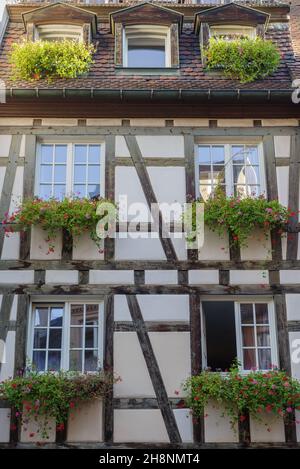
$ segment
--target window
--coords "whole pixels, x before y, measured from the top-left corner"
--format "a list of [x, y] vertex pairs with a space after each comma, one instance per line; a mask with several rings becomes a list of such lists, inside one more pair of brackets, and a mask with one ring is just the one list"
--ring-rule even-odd
[[196, 174], [196, 184], [198, 189], [198, 193], [205, 201], [212, 194], [217, 184], [222, 187], [227, 196], [233, 195], [248, 196], [259, 196], [265, 192], [264, 168], [263, 161], [262, 148], [260, 144], [204, 144], [198, 145], [197, 153]]
[[38, 151], [37, 166], [36, 195], [45, 199], [52, 197], [60, 199], [65, 196], [88, 197], [93, 198], [104, 194], [104, 172], [102, 164], [103, 152], [102, 144], [52, 144], [44, 143], [39, 145]]
[[134, 68], [161, 68], [170, 67], [170, 33], [169, 28], [162, 26], [155, 26], [151, 27], [138, 25], [140, 26], [131, 26], [124, 28], [124, 53], [123, 62], [125, 67]]
[[57, 371], [61, 369], [83, 372], [95, 371], [102, 366], [103, 326], [103, 303], [85, 303], [67, 302], [59, 304], [51, 303], [34, 304], [32, 307], [32, 314], [29, 338], [29, 346], [28, 355], [37, 371], [43, 372], [49, 370]]
[[83, 30], [82, 26], [64, 24], [60, 25], [54, 24], [50, 24], [46, 25], [40, 25], [35, 28], [35, 40], [54, 41], [71, 40], [81, 42], [83, 41]]
[[237, 25], [216, 25], [210, 27], [210, 37], [221, 38], [228, 39], [226, 40], [231, 40], [246, 37], [255, 39], [256, 35], [256, 27]]
[[201, 305], [202, 313], [203, 347], [202, 347], [204, 367], [209, 367], [214, 371], [223, 371], [227, 370], [236, 358], [241, 364], [241, 369], [248, 372], [252, 369], [266, 370], [270, 369], [277, 364], [277, 354], [274, 311], [272, 302], [268, 301], [219, 301], [203, 301]]

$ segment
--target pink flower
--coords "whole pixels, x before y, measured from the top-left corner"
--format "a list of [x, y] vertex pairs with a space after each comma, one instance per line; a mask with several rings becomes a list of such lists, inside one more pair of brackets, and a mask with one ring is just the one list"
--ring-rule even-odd
[[291, 413], [293, 412], [293, 409], [290, 407], [289, 406], [286, 410], [286, 412]]

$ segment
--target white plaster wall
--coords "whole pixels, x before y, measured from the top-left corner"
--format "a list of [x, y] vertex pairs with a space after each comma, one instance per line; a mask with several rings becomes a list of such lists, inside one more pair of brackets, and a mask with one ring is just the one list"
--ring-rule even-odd
[[270, 260], [272, 257], [271, 244], [270, 237], [266, 238], [262, 230], [255, 230], [255, 232], [248, 238], [247, 242], [247, 246], [241, 248], [241, 260]]
[[17, 309], [19, 296], [18, 295], [14, 295], [13, 301], [10, 314], [10, 321], [15, 321], [17, 318]]
[[5, 362], [1, 364], [0, 378], [0, 382], [10, 378], [13, 376], [14, 372], [14, 368], [15, 346], [15, 339], [16, 335], [15, 331], [8, 331], [7, 334], [5, 344]]
[[276, 167], [277, 180], [278, 190], [278, 198], [279, 202], [287, 207], [288, 206], [288, 202], [289, 180], [289, 167], [287, 166], [284, 166], [280, 167]]
[[228, 236], [224, 234], [224, 237], [220, 237], [217, 233], [210, 230], [205, 227], [204, 232], [204, 242], [203, 247], [200, 248], [198, 252], [198, 260], [228, 260], [230, 259], [228, 239]]
[[0, 168], [0, 194], [2, 194], [3, 185], [6, 171], [6, 167], [2, 166]]
[[298, 294], [286, 294], [286, 301], [287, 317], [288, 321], [299, 320], [300, 320], [300, 293]]
[[62, 255], [62, 232], [57, 232], [55, 240], [51, 241], [51, 246], [55, 247], [53, 252], [49, 252], [49, 244], [46, 240], [48, 236], [47, 232], [38, 226], [33, 226], [31, 229], [30, 259], [49, 260], [57, 260], [61, 259]]
[[78, 271], [74, 270], [46, 270], [45, 283], [48, 284], [54, 284], [58, 285], [65, 284], [77, 284], [78, 282]]
[[17, 233], [10, 233], [9, 236], [5, 236], [4, 239], [3, 248], [1, 258], [3, 260], [15, 260], [19, 259], [20, 241], [20, 233], [16, 232]]
[[151, 136], [146, 136], [137, 136], [137, 141], [141, 151], [143, 157], [159, 157], [184, 158], [184, 140], [183, 136], [170, 136], [172, 135], [164, 136], [159, 135]]
[[89, 233], [85, 233], [80, 236], [75, 238], [74, 239], [72, 258], [75, 260], [104, 260], [104, 241], [102, 241], [99, 248], [94, 241], [90, 237]]
[[261, 284], [259, 285], [268, 284], [269, 282], [269, 276], [268, 271], [264, 270], [231, 270], [230, 273], [230, 284]]
[[284, 158], [284, 157], [289, 158], [290, 156], [290, 151], [291, 137], [289, 136], [274, 136], [275, 153], [275, 157], [279, 157]]
[[170, 233], [170, 238], [173, 244], [174, 249], [179, 260], [187, 260], [187, 245], [184, 233]]
[[[124, 219], [125, 220], [145, 221], [144, 222], [150, 221], [150, 212], [144, 195], [143, 190], [136, 171], [135, 167], [118, 166], [115, 170], [115, 201], [120, 204], [120, 210], [122, 213], [122, 204], [119, 196], [127, 196], [127, 209], [129, 212]], [[120, 220], [123, 220], [120, 214]]]
[[4, 270], [0, 271], [0, 283], [9, 284], [29, 284], [34, 283], [34, 271], [32, 270]]
[[261, 422], [254, 419], [250, 416], [250, 429], [251, 441], [256, 443], [273, 442], [285, 442], [285, 435], [283, 419], [278, 417], [273, 414], [268, 414], [266, 413], [260, 417], [263, 417]]
[[118, 377], [119, 375], [122, 381], [115, 384], [114, 387], [114, 397], [155, 397], [155, 393], [151, 381], [142, 352], [137, 336], [136, 332], [114, 332], [114, 371]]
[[191, 372], [190, 347], [190, 332], [149, 332], [149, 336], [153, 349], [164, 383], [167, 393], [169, 397], [178, 397], [183, 395], [182, 385], [186, 379], [190, 376]]
[[193, 428], [192, 417], [191, 413], [189, 409], [174, 409], [173, 411], [180, 435], [183, 443], [192, 443], [193, 441]]
[[134, 271], [126, 270], [90, 270], [89, 277], [89, 283], [92, 284], [134, 284]]
[[177, 270], [146, 270], [145, 273], [145, 283], [151, 285], [155, 284], [160, 285], [177, 284], [178, 282], [178, 275]]
[[169, 439], [163, 419], [160, 410], [156, 409], [143, 409], [139, 410], [123, 409], [114, 410], [114, 442], [153, 442], [153, 443], [157, 442], [168, 443]]
[[115, 260], [164, 260], [166, 259], [161, 243], [159, 239], [119, 239], [117, 238], [115, 242]]
[[130, 125], [134, 127], [141, 127], [139, 126], [146, 127], [165, 127], [165, 119], [153, 118], [130, 118]]
[[291, 366], [292, 376], [300, 380], [300, 332], [290, 332], [289, 335], [290, 348], [291, 362]]
[[0, 443], [9, 443], [10, 439], [10, 421], [11, 413], [10, 409], [6, 409], [2, 408], [4, 409], [0, 409]]
[[300, 270], [280, 270], [280, 283], [285, 284], [296, 284], [300, 283]]
[[47, 418], [48, 421], [47, 426], [47, 437], [43, 437], [42, 433], [43, 427], [43, 422], [46, 417], [41, 417], [36, 420], [32, 418], [27, 422], [26, 416], [21, 429], [20, 439], [21, 443], [34, 443], [38, 442], [49, 443], [55, 442], [56, 438], [56, 423], [54, 419]]
[[238, 435], [238, 431], [237, 424], [233, 430], [231, 425], [230, 418], [226, 415], [223, 416], [224, 410], [218, 403], [214, 402], [210, 402], [206, 407], [204, 413], [205, 416], [204, 421], [204, 425], [205, 443], [235, 443], [239, 441]]
[[175, 118], [174, 121], [174, 126], [193, 127], [208, 127], [209, 125], [209, 119], [199, 118]]
[[289, 126], [296, 127], [298, 126], [298, 120], [296, 119], [291, 118], [289, 119], [262, 119], [262, 126], [268, 126], [285, 127]]
[[67, 433], [67, 441], [74, 442], [99, 442], [103, 441], [103, 401], [98, 399], [93, 401], [82, 403], [73, 411], [71, 413], [68, 420]]
[[8, 157], [9, 155], [9, 151], [12, 138], [12, 136], [10, 135], [0, 135], [0, 157]]
[[122, 136], [116, 136], [116, 144], [115, 153], [116, 157], [130, 157], [130, 154], [128, 148], [126, 144], [125, 138]]
[[19, 156], [23, 158], [25, 157], [26, 141], [26, 135], [22, 135], [20, 150]]
[[16, 173], [12, 191], [12, 197], [9, 209], [9, 213], [11, 213], [15, 211], [19, 206], [22, 201], [23, 189], [23, 183], [24, 167], [19, 166], [16, 170]]
[[236, 128], [243, 127], [253, 127], [253, 119], [218, 119], [218, 127], [238, 127]]
[[219, 284], [219, 271], [217, 270], [190, 270], [188, 273], [189, 283], [194, 285], [201, 284]]

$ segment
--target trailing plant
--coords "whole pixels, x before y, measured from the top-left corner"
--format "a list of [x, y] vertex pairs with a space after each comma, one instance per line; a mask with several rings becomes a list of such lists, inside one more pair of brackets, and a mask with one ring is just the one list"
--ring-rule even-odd
[[[103, 371], [91, 374], [80, 374], [76, 372], [62, 372], [57, 373], [51, 372], [39, 373], [30, 369], [26, 374], [21, 374], [13, 379], [9, 379], [0, 383], [0, 398], [7, 400], [14, 410], [14, 415], [17, 421], [23, 425], [25, 432], [30, 421], [34, 420], [38, 423], [39, 427], [38, 433], [41, 438], [49, 438], [48, 434], [51, 429], [51, 419], [55, 420], [57, 430], [63, 430], [70, 414], [80, 403], [97, 399], [104, 398], [109, 391], [112, 385], [116, 380], [111, 373]], [[30, 433], [31, 438], [35, 436], [35, 434]]]
[[186, 404], [192, 409], [195, 416], [199, 416], [203, 415], [204, 410], [209, 401], [214, 401], [222, 405], [224, 409], [224, 413], [229, 416], [234, 427], [239, 418], [242, 422], [245, 418], [245, 413], [249, 413], [255, 420], [262, 420], [262, 414], [265, 413], [276, 416], [291, 417], [293, 413], [294, 409], [300, 410], [300, 382], [286, 374], [286, 372], [275, 369], [266, 372], [258, 371], [252, 371], [247, 374], [242, 374], [239, 370], [237, 365], [233, 365], [229, 372], [224, 374], [208, 371], [204, 371], [199, 374], [188, 379], [183, 387], [187, 393]]
[[12, 44], [12, 48], [9, 59], [12, 66], [12, 75], [13, 79], [20, 79], [30, 81], [44, 79], [51, 80], [57, 78], [75, 78], [88, 72], [91, 65], [93, 63], [92, 56], [95, 50], [94, 46], [75, 41], [65, 40], [63, 41], [34, 41], [36, 42], [26, 41]]
[[104, 207], [108, 204], [114, 207], [114, 203], [104, 199], [97, 200], [85, 198], [68, 198], [66, 197], [61, 200], [53, 198], [45, 200], [39, 198], [27, 199], [19, 206], [15, 212], [10, 215], [7, 212], [5, 218], [2, 222], [5, 226], [5, 231], [7, 235], [15, 231], [27, 231], [33, 226], [40, 226], [46, 233], [46, 240], [49, 244], [49, 250], [51, 253], [54, 249], [54, 242], [58, 232], [63, 229], [72, 237], [76, 237], [87, 231], [91, 238], [97, 245], [100, 249], [101, 239], [96, 231], [97, 223], [106, 215], [106, 210], [103, 215], [97, 214], [97, 208], [102, 202]]
[[264, 40], [259, 37], [254, 39], [247, 37], [229, 40], [221, 38], [211, 38], [208, 47], [204, 52], [206, 59], [206, 70], [221, 70], [224, 75], [229, 78], [238, 80], [242, 83], [252, 82], [270, 75], [275, 72], [279, 65], [281, 57], [277, 48], [272, 41]]
[[[264, 196], [254, 197], [249, 196], [243, 198], [236, 196], [227, 197], [222, 191], [217, 188], [214, 193], [204, 204], [204, 223], [213, 231], [217, 232], [219, 236], [223, 235], [226, 230], [230, 235], [232, 244], [243, 246], [247, 246], [247, 241], [250, 236], [257, 228], [261, 229], [267, 238], [269, 234], [270, 230], [277, 230], [281, 235], [290, 218], [296, 214], [280, 204], [278, 200], [274, 200], [268, 201]], [[192, 211], [192, 223], [196, 226], [196, 203], [202, 202], [199, 200], [192, 203], [190, 210]]]

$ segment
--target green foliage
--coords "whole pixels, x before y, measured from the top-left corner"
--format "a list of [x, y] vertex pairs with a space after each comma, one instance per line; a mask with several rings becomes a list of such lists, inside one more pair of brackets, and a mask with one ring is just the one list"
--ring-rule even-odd
[[266, 372], [258, 371], [252, 371], [247, 374], [241, 374], [237, 366], [235, 364], [226, 374], [222, 374], [209, 371], [204, 371], [199, 374], [188, 379], [184, 386], [187, 393], [186, 403], [193, 411], [194, 415], [198, 416], [203, 415], [204, 409], [209, 401], [214, 401], [222, 404], [233, 425], [239, 419], [243, 421], [245, 412], [249, 412], [254, 419], [261, 420], [261, 414], [265, 412], [271, 414], [284, 417], [290, 416], [294, 409], [300, 409], [300, 382], [286, 374], [286, 372], [274, 369]]
[[33, 42], [29, 41], [12, 44], [12, 48], [10, 56], [10, 62], [12, 66], [12, 75], [14, 79], [20, 79], [30, 81], [44, 79], [50, 80], [56, 78], [75, 78], [83, 74], [87, 73], [93, 61], [92, 56], [95, 49], [93, 45], [88, 46], [83, 43], [73, 41], [66, 40], [62, 41], [39, 41]]
[[206, 70], [216, 70], [220, 69], [226, 77], [239, 80], [242, 83], [252, 82], [270, 75], [278, 68], [280, 61], [280, 54], [277, 48], [271, 41], [265, 40], [259, 37], [252, 39], [248, 38], [241, 38], [229, 41], [221, 38], [211, 38], [208, 48], [204, 51], [207, 61]]
[[40, 226], [47, 234], [47, 240], [50, 246], [49, 251], [53, 251], [53, 241], [55, 240], [57, 233], [63, 229], [72, 237], [76, 237], [87, 231], [92, 239], [100, 248], [101, 240], [96, 232], [97, 223], [106, 215], [98, 215], [96, 211], [98, 206], [102, 203], [111, 203], [106, 199], [97, 200], [93, 200], [86, 198], [69, 198], [65, 197], [62, 201], [54, 198], [47, 200], [37, 198], [25, 200], [19, 208], [10, 216], [7, 212], [5, 219], [1, 222], [6, 226], [5, 230], [7, 235], [11, 232], [18, 230], [25, 231], [29, 230], [33, 226]]
[[55, 419], [58, 430], [63, 430], [68, 418], [70, 412], [77, 407], [79, 403], [105, 397], [115, 380], [112, 374], [104, 372], [100, 372], [92, 374], [80, 374], [76, 372], [62, 372], [56, 373], [52, 372], [40, 373], [31, 370], [24, 374], [0, 383], [0, 398], [7, 400], [14, 410], [16, 419], [26, 427], [30, 420], [32, 419], [41, 423], [40, 436], [47, 439], [51, 417]]

